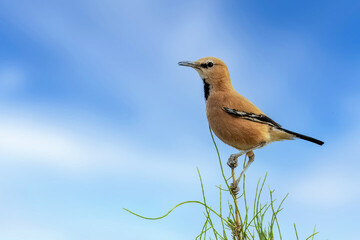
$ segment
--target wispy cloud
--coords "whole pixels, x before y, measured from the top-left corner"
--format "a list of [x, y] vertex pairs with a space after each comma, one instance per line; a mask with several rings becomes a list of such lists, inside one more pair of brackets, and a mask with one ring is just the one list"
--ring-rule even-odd
[[62, 240], [69, 239], [63, 235], [60, 231], [56, 231], [52, 230], [47, 227], [37, 225], [32, 222], [21, 222], [17, 221], [19, 222], [12, 222], [12, 224], [7, 223], [2, 225], [0, 228], [0, 238], [2, 239], [13, 240], [23, 239], [34, 240], [47, 240], [51, 239], [56, 240]]
[[293, 195], [295, 200], [310, 205], [325, 208], [329, 207], [342, 206], [360, 200], [360, 191], [358, 187], [360, 184], [360, 178], [352, 174], [348, 174], [336, 168], [329, 168], [323, 165], [323, 168], [314, 170], [311, 174], [304, 175], [297, 185], [294, 186]]
[[67, 133], [64, 129], [54, 128], [47, 126], [29, 122], [25, 120], [15, 119], [10, 119], [6, 120], [2, 119], [0, 122], [0, 129], [1, 133], [0, 142], [0, 151], [3, 161], [8, 157], [12, 159], [18, 159], [22, 161], [28, 161], [54, 165], [60, 167], [74, 167], [86, 164], [85, 159], [89, 158], [90, 154], [85, 150], [85, 146], [75, 138], [73, 134]]
[[127, 135], [122, 135], [118, 132], [111, 133], [107, 132], [100, 133], [95, 124], [91, 126], [91, 120], [85, 119], [90, 125], [85, 128], [93, 131], [85, 130], [76, 124], [65, 126], [57, 126], [50, 118], [40, 115], [34, 117], [35, 112], [32, 112], [32, 119], [28, 119], [26, 114], [9, 115], [0, 120], [0, 159], [3, 164], [10, 164], [15, 162], [18, 164], [26, 164], [30, 163], [35, 166], [44, 166], [76, 173], [94, 174], [96, 172], [108, 171], [115, 172], [123, 176], [133, 176], [137, 175], [147, 178], [177, 182], [190, 182], [196, 177], [194, 165], [188, 161], [184, 161], [184, 159], [195, 158], [196, 153], [170, 153], [166, 150], [155, 150], [147, 149], [140, 145], [131, 143], [133, 139], [127, 139]]

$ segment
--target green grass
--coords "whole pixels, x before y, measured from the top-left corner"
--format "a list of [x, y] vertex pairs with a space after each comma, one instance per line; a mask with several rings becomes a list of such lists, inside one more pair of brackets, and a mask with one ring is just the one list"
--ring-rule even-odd
[[[201, 205], [204, 209], [204, 223], [198, 235], [194, 236], [195, 240], [211, 239], [224, 240], [232, 239], [233, 240], [271, 240], [278, 239], [282, 240], [280, 225], [278, 221], [278, 214], [283, 210], [282, 206], [288, 195], [284, 196], [280, 202], [274, 199], [274, 191], [269, 187], [268, 193], [270, 201], [266, 202], [262, 202], [262, 198], [267, 175], [267, 173], [263, 179], [259, 179], [257, 184], [252, 206], [251, 211], [246, 193], [245, 175], [242, 179], [240, 191], [237, 195], [232, 190], [228, 180], [232, 177], [227, 178], [224, 172], [219, 152], [211, 130], [210, 130], [211, 136], [217, 153], [222, 176], [226, 187], [216, 186], [219, 190], [219, 211], [214, 210], [207, 201], [204, 187], [201, 175], [199, 169], [197, 169], [201, 187], [202, 197], [202, 201], [187, 201], [179, 203], [164, 215], [156, 218], [148, 218], [135, 213], [125, 208], [125, 210], [138, 217], [149, 220], [158, 220], [164, 218], [181, 205], [190, 204], [196, 204]], [[313, 240], [317, 233], [315, 227], [313, 233], [304, 240]], [[294, 223], [295, 238], [298, 240], [300, 239]], [[224, 201], [224, 194], [227, 201]], [[283, 239], [289, 239], [289, 236]]]

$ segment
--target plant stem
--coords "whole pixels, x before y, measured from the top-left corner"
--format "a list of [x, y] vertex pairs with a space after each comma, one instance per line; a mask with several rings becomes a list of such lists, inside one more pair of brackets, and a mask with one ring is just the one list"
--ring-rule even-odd
[[234, 232], [235, 238], [239, 239], [239, 240], [241, 239], [240, 234], [241, 225], [240, 224], [240, 215], [238, 207], [237, 196], [237, 192], [238, 184], [236, 180], [235, 173], [235, 168], [231, 168], [231, 172], [233, 181], [231, 185], [233, 189], [232, 188], [231, 194], [234, 200], [235, 209], [236, 223], [236, 227]]
[[241, 224], [240, 221], [240, 214], [238, 206], [237, 197], [237, 191], [232, 191], [236, 189], [237, 189], [238, 185], [235, 175], [235, 170], [234, 168], [230, 168], [232, 169], [232, 175], [233, 183], [229, 187], [228, 180], [225, 176], [224, 170], [221, 161], [220, 154], [213, 135], [211, 128], [209, 126], [209, 129], [211, 136], [213, 142], [218, 156], [219, 164], [221, 169], [222, 175], [226, 185], [229, 190], [230, 193], [234, 200], [235, 209], [236, 221], [236, 226], [234, 230], [233, 228], [233, 231], [235, 239], [241, 240], [240, 235]]

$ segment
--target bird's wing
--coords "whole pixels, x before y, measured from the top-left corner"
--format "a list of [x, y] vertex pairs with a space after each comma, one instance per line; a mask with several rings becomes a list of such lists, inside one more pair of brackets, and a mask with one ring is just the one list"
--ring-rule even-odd
[[235, 109], [224, 107], [223, 106], [223, 110], [234, 117], [239, 118], [241, 118], [256, 122], [264, 124], [267, 124], [274, 127], [281, 128], [281, 125], [277, 123], [267, 116], [262, 114], [256, 114], [249, 112], [240, 111]]

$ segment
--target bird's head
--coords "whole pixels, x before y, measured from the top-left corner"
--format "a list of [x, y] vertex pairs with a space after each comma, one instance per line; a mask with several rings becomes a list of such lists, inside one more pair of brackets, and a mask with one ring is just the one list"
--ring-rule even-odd
[[231, 83], [228, 69], [225, 63], [221, 60], [217, 58], [213, 57], [205, 57], [197, 60], [193, 62], [187, 61], [182, 61], [178, 63], [181, 66], [186, 66], [194, 68], [199, 74], [204, 83], [210, 84], [211, 86], [216, 88], [221, 87], [231, 86]]

